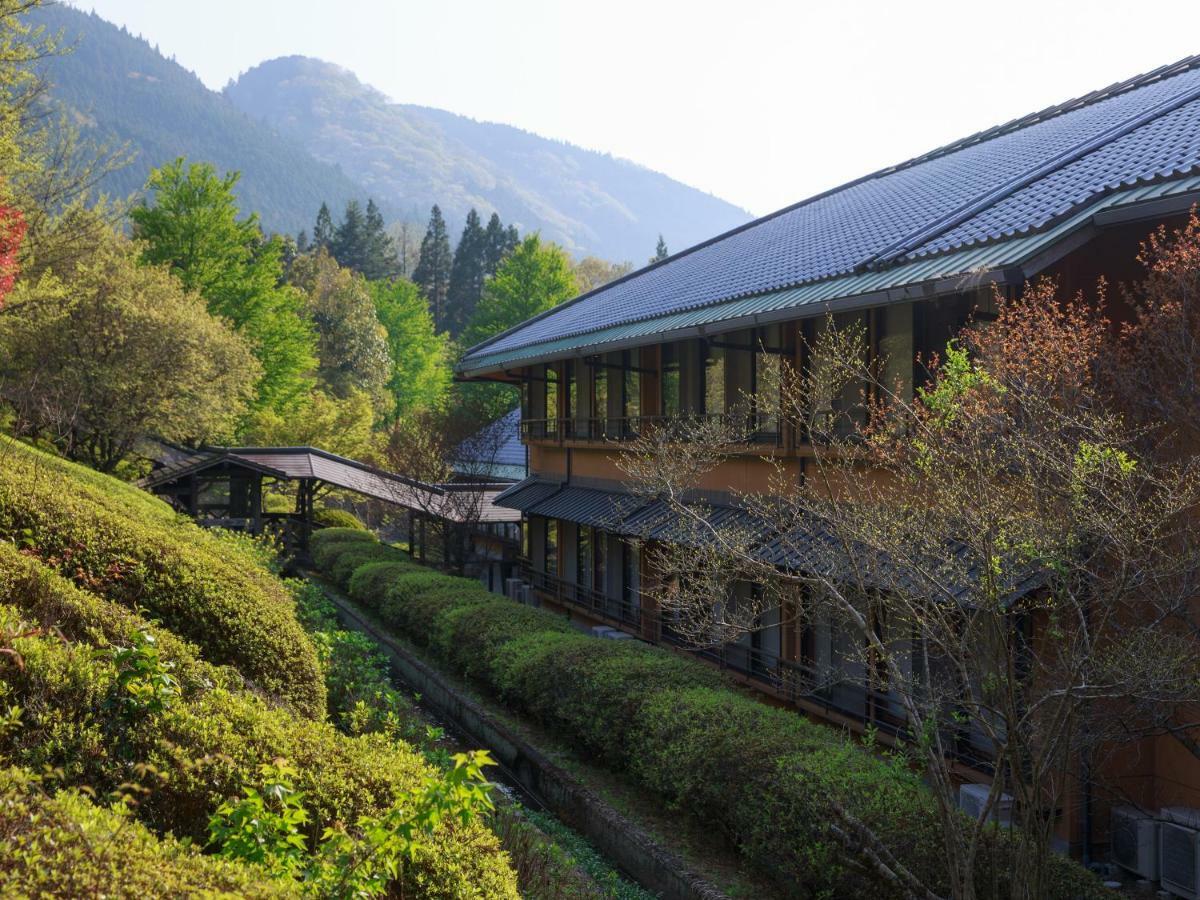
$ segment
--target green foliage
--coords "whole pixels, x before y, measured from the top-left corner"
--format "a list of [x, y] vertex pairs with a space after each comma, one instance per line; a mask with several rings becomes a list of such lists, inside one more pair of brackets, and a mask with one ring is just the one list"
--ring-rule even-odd
[[303, 862], [306, 848], [301, 828], [309, 819], [302, 802], [302, 794], [291, 785], [297, 772], [282, 759], [260, 765], [261, 788], [247, 786], [242, 789], [243, 797], [236, 802], [225, 801], [208, 821], [209, 841], [218, 847], [220, 856], [261, 866], [274, 877], [295, 877]]
[[[855, 896], [892, 890], [874, 877], [855, 844], [833, 828], [848, 815], [875, 831], [894, 855], [934, 887], [942, 885], [941, 835], [931, 796], [902, 756], [881, 756], [860, 747], [842, 734], [741, 694], [711, 668], [662, 648], [640, 643], [596, 640], [575, 630], [560, 617], [481, 592], [476, 583], [429, 572], [399, 574], [375, 608], [381, 619], [452, 669], [475, 678], [514, 707], [557, 732], [582, 754], [597, 757], [681, 809], [723, 830], [748, 861], [775, 874], [787, 896]], [[1006, 859], [1021, 851], [1003, 835], [990, 835], [978, 881], [981, 898], [1007, 896]], [[1100, 897], [1104, 893], [1093, 877], [1068, 860], [1056, 860], [1051, 897]], [[365, 603], [373, 606], [382, 586], [374, 572], [360, 583]], [[359, 556], [344, 545], [328, 557], [335, 567]]]
[[18, 768], [0, 769], [0, 834], [0, 895], [11, 897], [105, 897], [234, 896], [252, 898], [294, 897], [300, 893], [293, 885], [268, 880], [260, 869], [200, 854], [196, 847], [169, 836], [160, 837], [135, 820], [122, 805], [104, 809], [79, 792], [68, 790], [52, 794], [32, 774]]
[[391, 584], [397, 577], [413, 572], [420, 571], [420, 567], [414, 562], [394, 561], [381, 561], [359, 565], [353, 572], [347, 586], [347, 590], [352, 599], [373, 609], [377, 609]]
[[557, 244], [543, 243], [536, 233], [525, 238], [505, 260], [485, 286], [469, 325], [463, 334], [463, 344], [472, 346], [574, 297], [577, 293], [577, 286], [568, 256]]
[[322, 506], [315, 509], [313, 515], [314, 523], [324, 528], [336, 527], [341, 528], [349, 528], [357, 530], [368, 530], [366, 525], [356, 516], [348, 510], [335, 507]]
[[439, 205], [433, 204], [426, 232], [421, 244], [419, 259], [413, 271], [412, 279], [420, 289], [428, 304], [433, 316], [435, 327], [441, 331], [447, 328], [447, 300], [452, 263], [452, 255], [446, 227]]
[[143, 257], [148, 263], [168, 265], [188, 289], [200, 293], [211, 311], [226, 318], [249, 340], [263, 369], [258, 388], [258, 407], [280, 412], [294, 409], [312, 388], [308, 373], [313, 366], [314, 339], [298, 292], [282, 284], [282, 243], [277, 239], [264, 240], [255, 214], [241, 220], [234, 189], [239, 177], [236, 172], [219, 177], [211, 163], [186, 164], [182, 157], [152, 172], [147, 187], [154, 205], [142, 204], [131, 212], [136, 237], [144, 243]]
[[352, 458], [358, 458], [368, 454], [376, 441], [373, 429], [375, 418], [375, 399], [366, 391], [350, 388], [345, 398], [339, 398], [320, 390], [312, 391], [299, 409], [281, 412], [271, 409], [256, 410], [248, 419], [243, 429], [244, 438], [247, 442], [261, 446], [311, 446]]
[[487, 270], [487, 235], [474, 208], [467, 215], [463, 230], [455, 250], [449, 278], [447, 297], [447, 329], [452, 336], [459, 334], [470, 320], [481, 295]]
[[391, 411], [385, 399], [385, 389], [391, 369], [385, 330], [378, 320], [370, 290], [364, 278], [349, 269], [342, 268], [329, 253], [319, 250], [294, 261], [288, 281], [306, 294], [306, 313], [316, 330], [320, 384], [333, 396], [344, 399], [354, 390], [362, 390], [369, 394], [380, 411]]
[[330, 574], [338, 585], [344, 588], [348, 586], [354, 570], [365, 563], [372, 562], [410, 562], [411, 558], [404, 550], [382, 544], [352, 546], [340, 554], [337, 560], [329, 569]]
[[433, 318], [425, 299], [416, 285], [407, 279], [397, 279], [389, 282], [379, 281], [369, 284], [378, 319], [386, 331], [391, 367], [388, 389], [394, 404], [388, 419], [400, 418], [418, 410], [442, 408], [451, 384], [450, 347], [445, 335], [436, 331]]
[[[396, 276], [399, 270], [399, 262], [393, 240], [386, 230], [382, 215], [373, 200], [368, 200], [365, 216], [357, 200], [351, 200], [347, 204], [342, 221], [333, 232], [331, 237], [325, 238], [326, 227], [319, 211], [317, 232], [322, 235], [317, 248], [326, 247], [341, 267], [352, 269], [371, 282]], [[324, 205], [325, 215], [328, 220], [328, 210]]]
[[130, 608], [145, 609], [177, 635], [196, 644], [211, 663], [232, 665], [261, 690], [312, 715], [320, 715], [326, 703], [315, 650], [295, 619], [292, 600], [281, 582], [224, 541], [185, 521], [142, 514], [147, 505], [158, 511], [162, 504], [147, 497], [130, 503], [131, 489], [110, 478], [99, 482], [94, 475], [77, 476], [86, 470], [8, 439], [0, 439], [5, 465], [0, 468], [0, 538], [21, 542], [25, 550], [86, 589]]
[[31, 434], [44, 434], [68, 455], [109, 472], [129, 454], [137, 440], [149, 435], [180, 442], [228, 439], [252, 398], [261, 370], [245, 340], [207, 310], [202, 300], [190, 294], [162, 267], [138, 265], [136, 247], [110, 232], [93, 252], [62, 271], [44, 273], [35, 281], [24, 281], [12, 295], [0, 324], [0, 378], [24, 428]]
[[178, 683], [172, 674], [174, 664], [161, 658], [153, 632], [141, 630], [135, 633], [131, 646], [117, 646], [105, 652], [117, 669], [116, 686], [120, 696], [120, 706], [123, 714], [130, 718], [161, 713], [169, 707], [179, 695]]

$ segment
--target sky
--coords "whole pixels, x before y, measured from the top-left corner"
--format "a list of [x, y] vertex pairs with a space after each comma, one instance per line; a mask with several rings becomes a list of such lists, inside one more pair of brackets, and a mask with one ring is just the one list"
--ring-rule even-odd
[[1200, 52], [1200, 2], [1056, 2], [1048, 0], [925, 2], [633, 0], [230, 0], [72, 0], [146, 38], [217, 90], [258, 62], [296, 53], [336, 62], [397, 101], [438, 107], [483, 120], [501, 122], [635, 161], [760, 215], [985, 128]]

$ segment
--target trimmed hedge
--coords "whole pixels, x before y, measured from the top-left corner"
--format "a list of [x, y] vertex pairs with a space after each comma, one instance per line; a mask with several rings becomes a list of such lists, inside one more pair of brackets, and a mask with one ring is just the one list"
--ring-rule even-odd
[[357, 516], [346, 510], [334, 507], [317, 507], [313, 513], [313, 519], [316, 524], [323, 527], [330, 527], [347, 528], [366, 531], [367, 527]]
[[[269, 707], [255, 695], [184, 678], [184, 672], [204, 676], [218, 671], [193, 657], [191, 647], [159, 630], [161, 656], [175, 664], [184, 691], [165, 710], [128, 719], [120, 717], [113, 702], [120, 696], [113, 664], [95, 649], [118, 640], [128, 644], [128, 630], [155, 630], [140, 618], [102, 598], [89, 596], [36, 562], [0, 545], [0, 621], [43, 627], [44, 631], [12, 641], [21, 663], [0, 656], [0, 681], [4, 686], [4, 703], [22, 706], [21, 727], [0, 734], [0, 755], [32, 771], [54, 768], [62, 785], [87, 785], [101, 796], [127, 782], [141, 782], [151, 790], [136, 807], [140, 820], [155, 831], [193, 839], [203, 846], [207, 819], [220, 802], [258, 780], [258, 765], [277, 756], [286, 757], [300, 772], [298, 787], [305, 792], [311, 837], [335, 821], [352, 822], [387, 805], [396, 792], [417, 786], [432, 770], [419, 754], [380, 735], [348, 737], [327, 723], [298, 718], [285, 709]], [[435, 835], [430, 851], [406, 873], [406, 885], [416, 896], [446, 898], [475, 897], [516, 897], [515, 880], [495, 837], [480, 822], [465, 827], [449, 825]], [[60, 622], [66, 643], [48, 628]], [[87, 636], [95, 636], [96, 644], [74, 642]]]
[[126, 485], [6, 438], [0, 438], [0, 539], [8, 539], [86, 589], [130, 608], [144, 609], [176, 635], [196, 645], [209, 662], [236, 667], [254, 686], [312, 717], [321, 716], [325, 707], [324, 685], [314, 647], [295, 618], [293, 601], [280, 581], [220, 539], [170, 513], [166, 505]]
[[160, 838], [127, 815], [99, 807], [78, 793], [69, 790], [50, 797], [30, 774], [11, 768], [0, 771], [0, 897], [129, 897], [236, 896], [250, 898], [300, 897], [302, 892], [296, 882], [272, 880], [259, 868], [200, 854], [194, 845], [186, 845], [169, 836]]
[[[596, 640], [572, 628], [562, 616], [516, 604], [482, 591], [479, 583], [428, 572], [399, 574], [386, 591], [375, 574], [356, 599], [375, 611], [383, 622], [426, 648], [450, 668], [479, 680], [508, 703], [557, 731], [584, 753], [594, 754], [661, 795], [667, 802], [721, 828], [748, 861], [773, 873], [787, 896], [892, 896], [896, 891], [844, 845], [830, 827], [839, 807], [874, 829], [894, 854], [934, 889], [945, 892], [940, 829], [932, 795], [903, 761], [867, 752], [842, 733], [748, 698], [705, 664], [644, 643]], [[1007, 871], [1019, 836], [993, 831], [979, 861], [978, 897], [1008, 897]], [[1107, 897], [1099, 881], [1073, 862], [1055, 857], [1048, 898]], [[350, 567], [353, 550], [329, 547], [326, 571]]]
[[351, 597], [360, 602], [367, 602], [385, 592], [391, 581], [400, 576], [420, 569], [416, 563], [399, 561], [366, 562], [355, 569], [347, 586], [347, 590]]

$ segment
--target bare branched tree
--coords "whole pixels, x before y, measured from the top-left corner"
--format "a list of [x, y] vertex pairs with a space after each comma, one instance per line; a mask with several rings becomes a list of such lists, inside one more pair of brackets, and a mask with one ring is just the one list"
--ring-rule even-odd
[[[697, 643], [724, 642], [761, 627], [772, 608], [782, 608], [832, 638], [842, 651], [786, 673], [813, 692], [854, 681], [881, 715], [894, 723], [897, 742], [923, 770], [939, 806], [951, 893], [974, 898], [993, 813], [1005, 794], [1012, 797], [1013, 819], [1029, 850], [1016, 855], [1012, 883], [1016, 897], [1042, 896], [1055, 820], [1080, 760], [1148, 723], [1131, 723], [1129, 709], [1164, 711], [1156, 726], [1182, 725], [1169, 710], [1200, 696], [1200, 670], [1186, 616], [1173, 623], [1167, 611], [1191, 608], [1200, 571], [1200, 554], [1191, 525], [1200, 500], [1200, 480], [1193, 456], [1148, 453], [1144, 431], [1117, 410], [1105, 372], [1116, 352], [1103, 308], [1057, 298], [1053, 283], [1041, 283], [1001, 307], [997, 321], [970, 326], [940, 359], [925, 360], [931, 381], [915, 391], [885, 381], [860, 328], [838, 329], [831, 317], [807, 353], [807, 369], [786, 375], [784, 393], [790, 425], [808, 438], [813, 453], [802, 485], [780, 465], [769, 490], [736, 498], [749, 513], [730, 528], [701, 499], [697, 487], [733, 450], [746, 451], [746, 416], [735, 412], [721, 421], [684, 419], [641, 438], [622, 462], [634, 490], [664, 499], [678, 523], [682, 537], [650, 553], [665, 622]], [[982, 756], [996, 774], [984, 808], [973, 820], [958, 811], [955, 762], [966, 754]]]

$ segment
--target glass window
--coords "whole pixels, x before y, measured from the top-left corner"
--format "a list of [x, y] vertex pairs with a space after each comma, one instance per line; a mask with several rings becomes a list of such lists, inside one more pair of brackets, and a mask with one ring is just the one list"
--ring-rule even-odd
[[576, 583], [586, 587], [591, 587], [593, 583], [593, 567], [594, 531], [590, 526], [578, 525], [576, 529], [577, 538], [576, 543]]
[[607, 553], [608, 535], [601, 531], [593, 531], [593, 572], [591, 584], [594, 589], [602, 595], [607, 593]]
[[592, 397], [592, 417], [596, 424], [592, 432], [593, 437], [603, 435], [605, 430], [602, 424], [607, 420], [608, 408], [608, 372], [606, 366], [602, 363], [593, 368]]
[[558, 522], [554, 519], [547, 519], [545, 523], [544, 570], [548, 575], [558, 575], [558, 558], [557, 554], [558, 538]]
[[681, 410], [681, 393], [680, 362], [677, 344], [667, 344], [662, 346], [662, 355], [660, 379], [661, 398], [660, 413], [665, 416], [678, 416]]
[[703, 391], [704, 407], [703, 412], [707, 415], [716, 415], [723, 414], [726, 410], [725, 383], [725, 349], [705, 344], [705, 357], [703, 371], [704, 384]]
[[636, 544], [628, 541], [622, 541], [622, 595], [627, 606], [632, 608], [639, 606], [639, 578], [638, 549]]
[[547, 421], [546, 434], [555, 434], [558, 415], [559, 389], [558, 373], [556, 368], [547, 365], [545, 372], [545, 380], [544, 384], [545, 394], [545, 408], [543, 414]]
[[754, 369], [754, 388], [755, 410], [757, 416], [756, 429], [764, 433], [774, 434], [779, 432], [781, 413], [783, 369], [784, 362], [780, 347], [780, 336], [778, 327], [759, 329], [756, 334]]
[[578, 380], [576, 376], [575, 360], [569, 360], [564, 363], [566, 408], [564, 417], [569, 420], [575, 418], [579, 411], [578, 398]]
[[635, 368], [636, 355], [626, 350], [623, 354], [623, 394], [622, 401], [623, 415], [628, 419], [632, 419], [641, 415], [640, 394], [640, 374]]

